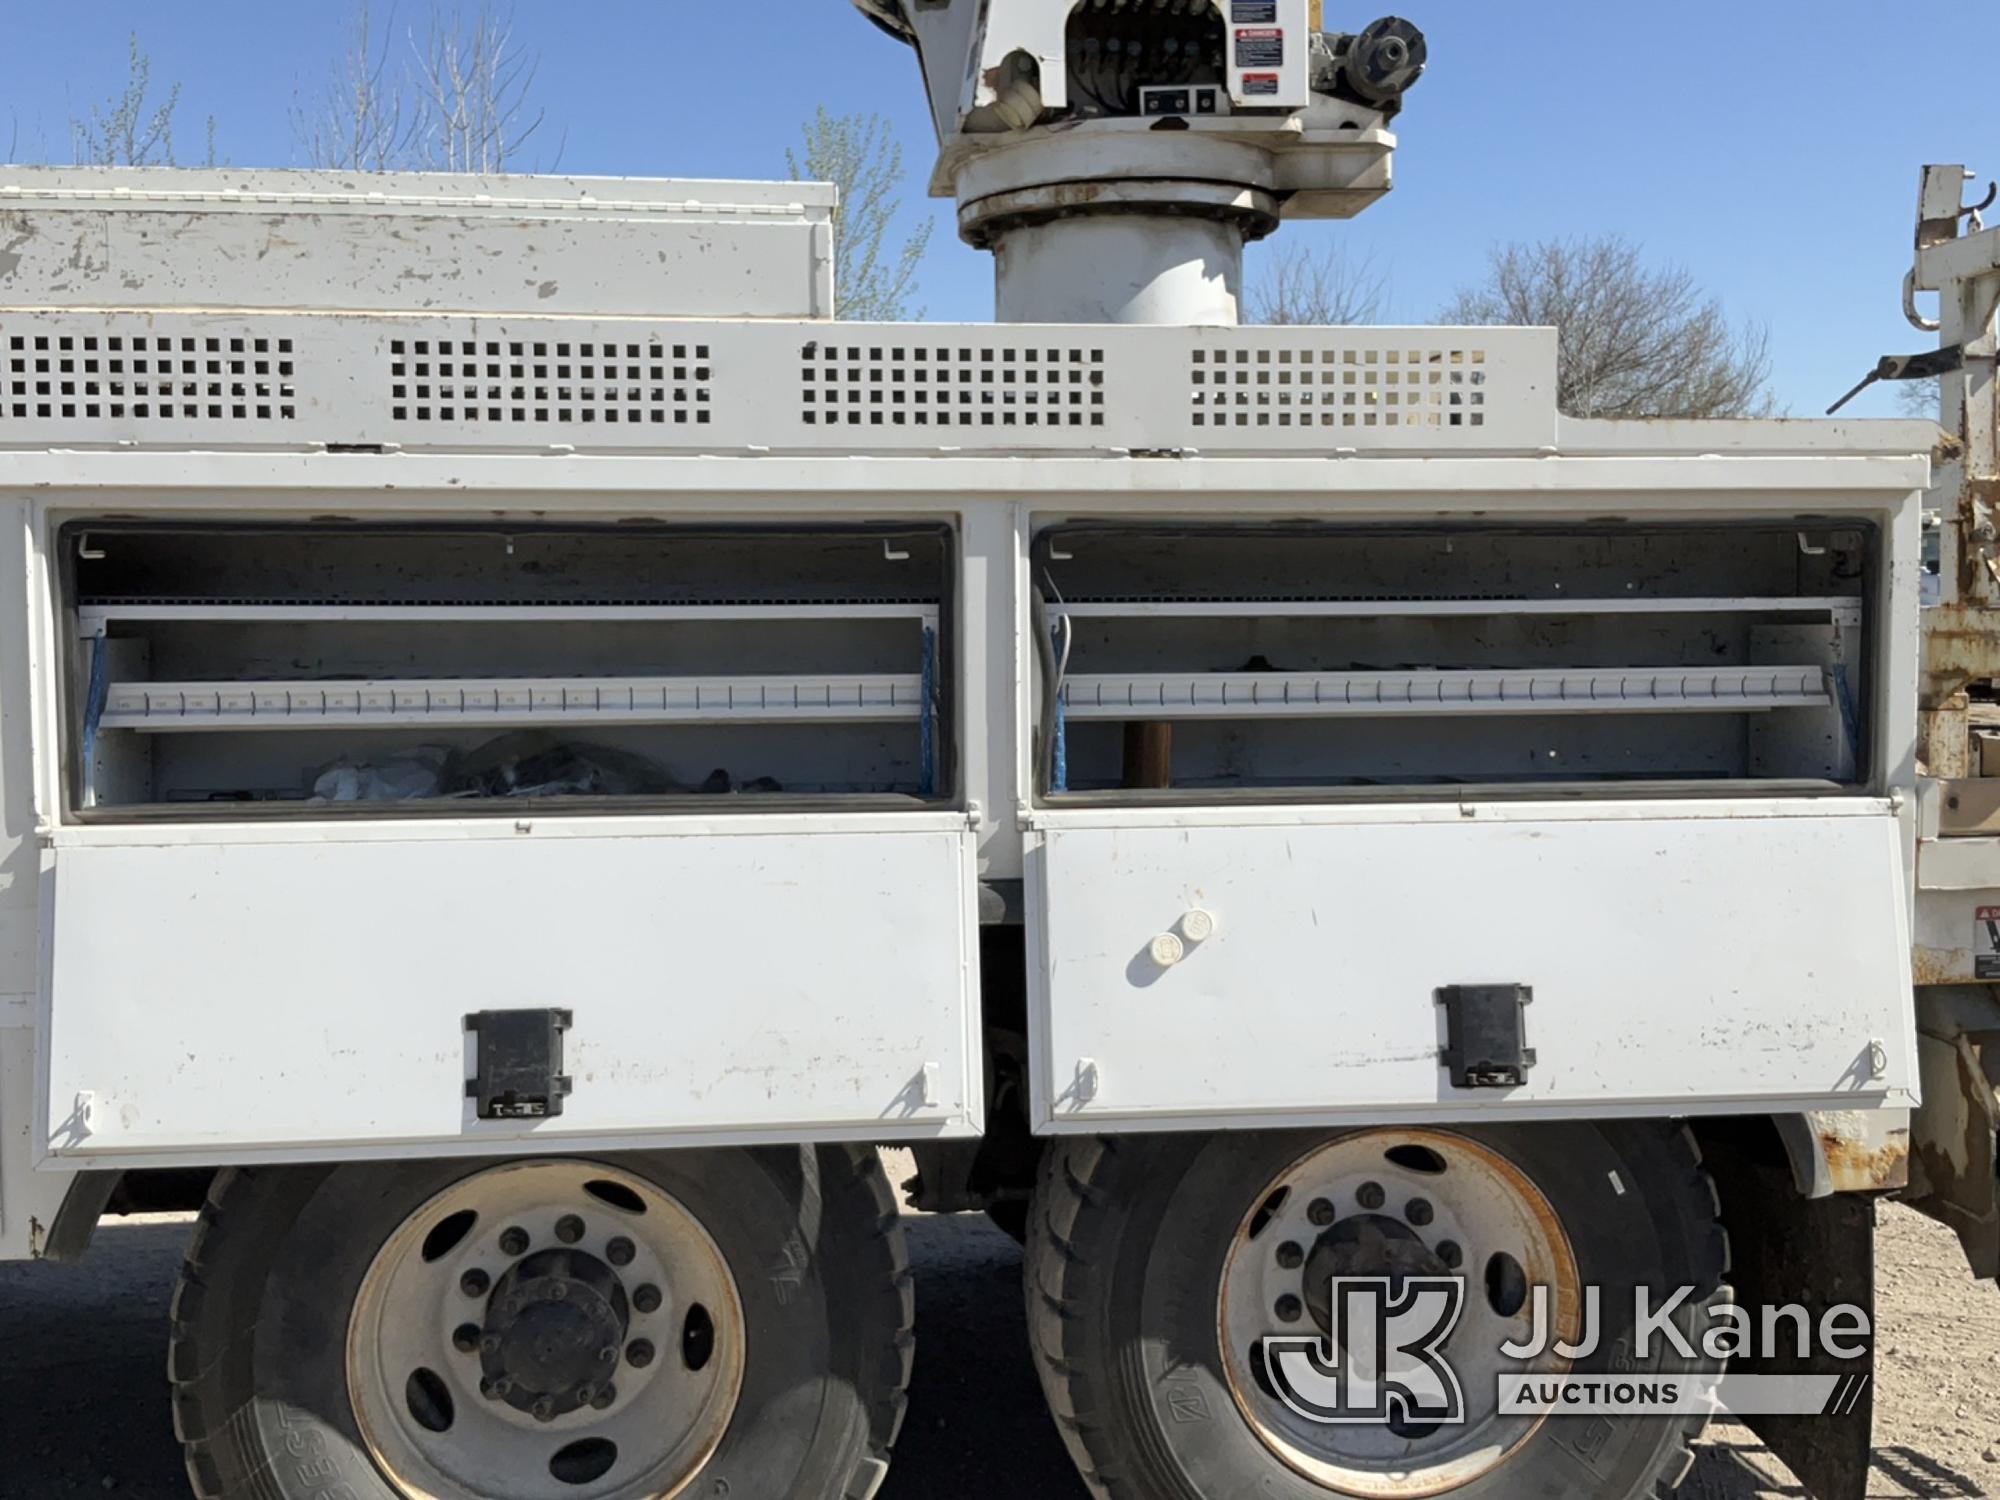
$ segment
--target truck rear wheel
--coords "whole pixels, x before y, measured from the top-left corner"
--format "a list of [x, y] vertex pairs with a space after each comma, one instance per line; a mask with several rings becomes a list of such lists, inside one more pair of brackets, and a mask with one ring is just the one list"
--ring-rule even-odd
[[[1675, 1321], [1685, 1328], [1726, 1297], [1727, 1248], [1712, 1188], [1687, 1133], [1655, 1122], [1559, 1125], [1126, 1137], [1062, 1141], [1047, 1153], [1029, 1227], [1027, 1308], [1042, 1382], [1062, 1434], [1087, 1483], [1102, 1500], [1322, 1500], [1328, 1496], [1631, 1500], [1670, 1492], [1686, 1474], [1700, 1418], [1532, 1418], [1499, 1411], [1496, 1378], [1505, 1371], [1687, 1373], [1713, 1363], [1685, 1360], [1658, 1339], [1648, 1360], [1631, 1359], [1632, 1287], [1697, 1289]], [[1463, 1276], [1465, 1306], [1442, 1352], [1464, 1390], [1463, 1424], [1315, 1422], [1278, 1395], [1263, 1357], [1266, 1338], [1326, 1335], [1333, 1277]], [[1504, 1361], [1498, 1344], [1528, 1334], [1538, 1285], [1549, 1285], [1564, 1337], [1575, 1338], [1582, 1287], [1602, 1287], [1602, 1337], [1595, 1352], [1570, 1363], [1552, 1353], [1524, 1364]]]
[[201, 1500], [389, 1500], [417, 1494], [447, 1500], [632, 1500], [674, 1493], [863, 1500], [879, 1486], [901, 1418], [911, 1355], [912, 1286], [895, 1206], [874, 1154], [838, 1146], [462, 1163], [406, 1163], [224, 1172], [203, 1209], [174, 1302], [171, 1362], [175, 1420]]

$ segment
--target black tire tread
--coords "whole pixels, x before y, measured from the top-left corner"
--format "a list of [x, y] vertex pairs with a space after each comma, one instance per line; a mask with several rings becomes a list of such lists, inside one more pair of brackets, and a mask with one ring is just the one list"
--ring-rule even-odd
[[[234, 1342], [255, 1325], [237, 1309], [222, 1308], [224, 1322], [218, 1331], [216, 1297], [227, 1278], [226, 1258], [237, 1233], [255, 1234], [257, 1216], [244, 1208], [262, 1173], [240, 1169], [218, 1173], [198, 1216], [172, 1300], [168, 1362], [173, 1422], [196, 1500], [285, 1500], [251, 1438], [249, 1398], [233, 1398], [222, 1372]], [[834, 1220], [870, 1226], [845, 1248], [866, 1269], [867, 1305], [854, 1311], [856, 1326], [890, 1330], [864, 1353], [869, 1394], [867, 1444], [842, 1490], [845, 1500], [870, 1500], [882, 1483], [907, 1410], [907, 1390], [913, 1366], [915, 1301], [911, 1261], [896, 1202], [876, 1152], [859, 1146], [819, 1147], [821, 1197]]]
[[[1056, 1425], [1082, 1479], [1097, 1500], [1161, 1500], [1119, 1471], [1112, 1426], [1119, 1420], [1104, 1398], [1117, 1373], [1093, 1351], [1083, 1332], [1091, 1301], [1091, 1263], [1078, 1246], [1104, 1242], [1092, 1232], [1119, 1208], [1118, 1141], [1108, 1138], [1072, 1137], [1055, 1140], [1044, 1154], [1028, 1230], [1024, 1267], [1030, 1341], [1037, 1370]], [[1686, 1158], [1688, 1200], [1709, 1206], [1710, 1218], [1697, 1231], [1705, 1238], [1704, 1263], [1714, 1266], [1720, 1287], [1712, 1301], [1728, 1302], [1729, 1247], [1717, 1192], [1691, 1132], [1676, 1123], [1661, 1122], [1657, 1128]], [[1648, 1491], [1658, 1500], [1671, 1500], [1695, 1463], [1695, 1444], [1709, 1421], [1704, 1414], [1688, 1418], [1660, 1454]]]
[[[914, 1365], [915, 1284], [912, 1266], [898, 1204], [877, 1152], [866, 1147], [838, 1146], [821, 1149], [823, 1188], [830, 1198], [844, 1193], [858, 1199], [854, 1212], [855, 1222], [869, 1221], [874, 1232], [853, 1248], [874, 1261], [867, 1281], [879, 1311], [864, 1326], [883, 1326], [894, 1332], [869, 1353], [871, 1367], [868, 1447], [843, 1490], [847, 1500], [870, 1500], [886, 1477], [891, 1453], [907, 1413], [907, 1392]], [[830, 1168], [839, 1175], [833, 1181], [824, 1176]]]

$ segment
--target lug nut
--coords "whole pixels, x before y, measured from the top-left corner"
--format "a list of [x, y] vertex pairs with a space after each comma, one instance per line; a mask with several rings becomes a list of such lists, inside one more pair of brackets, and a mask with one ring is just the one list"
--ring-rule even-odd
[[1357, 1189], [1356, 1198], [1361, 1207], [1371, 1211], [1380, 1209], [1386, 1201], [1386, 1192], [1380, 1184], [1372, 1182], [1365, 1182]]
[[601, 1348], [598, 1352], [598, 1362], [602, 1364], [614, 1364], [618, 1357], [617, 1347], [608, 1345]]
[[644, 1368], [651, 1364], [655, 1356], [655, 1348], [649, 1340], [638, 1339], [631, 1342], [626, 1349], [626, 1361], [635, 1368]]
[[1420, 1227], [1428, 1225], [1433, 1221], [1434, 1213], [1432, 1205], [1426, 1199], [1414, 1198], [1407, 1203], [1405, 1209], [1405, 1217], [1411, 1225]]
[[480, 1387], [481, 1394], [491, 1400], [503, 1400], [512, 1390], [511, 1381], [503, 1377], [481, 1380]]
[[1307, 1210], [1307, 1217], [1312, 1224], [1319, 1227], [1324, 1227], [1334, 1222], [1337, 1213], [1332, 1203], [1324, 1198], [1316, 1198], [1309, 1203]]
[[619, 1237], [610, 1241], [606, 1248], [606, 1258], [612, 1266], [621, 1268], [630, 1264], [635, 1257], [636, 1250], [633, 1243], [629, 1238]]
[[1461, 1248], [1456, 1242], [1447, 1240], [1439, 1243], [1435, 1249], [1440, 1260], [1449, 1268], [1456, 1268], [1462, 1263], [1463, 1255]]
[[1276, 1259], [1278, 1266], [1284, 1269], [1296, 1269], [1302, 1265], [1304, 1257], [1303, 1249], [1296, 1243], [1288, 1241], [1279, 1245], [1276, 1252]]
[[1303, 1314], [1303, 1306], [1301, 1300], [1294, 1295], [1286, 1294], [1278, 1299], [1275, 1305], [1275, 1313], [1279, 1320], [1288, 1324], [1297, 1322]]
[[499, 1239], [499, 1246], [502, 1252], [509, 1256], [520, 1256], [528, 1250], [530, 1243], [530, 1238], [525, 1230], [517, 1226], [504, 1230]]
[[534, 1402], [531, 1409], [531, 1413], [536, 1420], [542, 1422], [548, 1422], [553, 1420], [555, 1415], [555, 1404], [552, 1398], [545, 1395]]
[[558, 1240], [565, 1244], [575, 1244], [583, 1238], [585, 1231], [584, 1221], [576, 1215], [565, 1215], [557, 1221], [554, 1232]]
[[595, 1397], [596, 1391], [595, 1387], [586, 1382], [576, 1386], [572, 1393], [574, 1399], [580, 1405], [586, 1406], [591, 1404]]
[[465, 1272], [460, 1279], [461, 1292], [468, 1297], [477, 1297], [484, 1296], [490, 1288], [490, 1279], [484, 1271], [475, 1268]]
[[502, 1340], [498, 1335], [488, 1334], [481, 1338], [479, 1346], [482, 1353], [491, 1354], [497, 1354], [501, 1348]]
[[470, 1353], [478, 1351], [482, 1345], [481, 1331], [477, 1325], [465, 1324], [459, 1326], [454, 1332], [452, 1338], [454, 1348], [462, 1353]]
[[645, 1284], [636, 1289], [632, 1296], [633, 1307], [642, 1314], [650, 1314], [657, 1311], [662, 1304], [663, 1298], [659, 1288], [650, 1284]]
[[608, 1383], [597, 1390], [589, 1405], [595, 1410], [602, 1411], [607, 1409], [616, 1401], [616, 1390], [612, 1384]]

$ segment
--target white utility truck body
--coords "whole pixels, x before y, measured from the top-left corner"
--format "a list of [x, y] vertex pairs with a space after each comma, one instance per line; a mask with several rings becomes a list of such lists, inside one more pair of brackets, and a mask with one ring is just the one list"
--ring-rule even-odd
[[[208, 1169], [524, 1160], [807, 1143], [912, 1144], [932, 1207], [992, 1206], [1029, 1189], [973, 1166], [998, 1098], [1025, 1138], [1657, 1121], [1763, 1122], [1805, 1200], [1904, 1187], [1921, 1064], [1911, 961], [1926, 788], [1918, 766], [1928, 422], [1597, 422], [1558, 415], [1553, 329], [1232, 327], [1237, 269], [1200, 271], [1206, 243], [1358, 207], [1387, 188], [1388, 137], [1371, 103], [1311, 95], [1304, 137], [1245, 144], [1259, 104], [1174, 132], [1119, 118], [1048, 140], [992, 112], [1069, 109], [980, 8], [863, 6], [921, 46], [968, 238], [1000, 248], [1003, 307], [1048, 319], [955, 327], [834, 322], [829, 190], [805, 184], [7, 169], [0, 173], [0, 1256], [72, 1255], [114, 1194]], [[991, 51], [980, 87], [954, 100], [944, 45]], [[415, 1494], [356, 1396], [375, 1466]], [[1091, 174], [1143, 182], [1105, 215]], [[1102, 259], [1124, 246], [1160, 265], [1122, 280]], [[1277, 162], [1287, 181], [1219, 185]], [[1313, 107], [1356, 117], [1315, 137]]]
[[[978, 883], [1025, 879], [1037, 1130], [1574, 1113], [1908, 1107], [1913, 1082], [1907, 875], [1912, 840], [1918, 514], [1926, 474], [1917, 424], [1689, 424], [1663, 433], [1556, 417], [1552, 334], [1541, 330], [894, 327], [814, 323], [814, 224], [805, 205], [745, 208], [791, 297], [741, 321], [614, 317], [635, 290], [590, 280], [594, 237], [659, 244], [664, 258], [728, 217], [692, 205], [736, 184], [583, 184], [573, 202], [520, 204], [511, 306], [464, 308], [430, 276], [388, 306], [297, 310], [161, 306], [163, 286], [212, 304], [213, 274], [277, 240], [344, 292], [373, 252], [342, 254], [356, 222], [387, 227], [413, 267], [459, 262], [452, 183], [345, 202], [243, 177], [185, 183], [16, 171], [0, 200], [28, 252], [10, 280], [109, 245], [0, 326], [19, 690], [7, 696], [8, 900], [15, 1067], [38, 1060], [36, 1106], [9, 1095], [20, 1166], [211, 1166], [248, 1160], [816, 1137], [922, 1138], [977, 1130]], [[331, 803], [311, 795], [316, 773], [439, 742], [471, 750], [524, 728], [659, 747], [688, 791], [568, 813], [561, 798]], [[464, 1090], [463, 1016], [547, 1000], [575, 1011], [567, 1065], [577, 1081], [559, 1118], [481, 1121]], [[1198, 666], [1169, 636], [1503, 634], [1480, 669], [1288, 673], [1289, 681]], [[1503, 1104], [1440, 1076], [1432, 990], [1516, 974], [1533, 985], [1537, 1067]], [[1242, 524], [1309, 522], [1390, 530], [1405, 576], [1265, 598], [1269, 561]], [[1103, 725], [1183, 714], [1214, 739], [1217, 773], [1186, 806], [1105, 787]], [[775, 530], [769, 563], [746, 541], [731, 585], [647, 578], [629, 561], [597, 578], [588, 539], [669, 527]], [[1261, 732], [1280, 780], [1314, 753], [1299, 731], [1354, 725], [1365, 795], [1266, 796], [1223, 769]], [[1068, 792], [1034, 765], [1045, 573], [1080, 636], [1067, 678]], [[848, 573], [801, 578], [784, 530], [875, 533]], [[1215, 935], [1178, 965], [1128, 972], [1190, 909], [1212, 912]], [[1484, 806], [1426, 743], [1493, 741], [1481, 771], [1508, 791]], [[828, 793], [692, 791], [716, 763]], [[481, 185], [470, 230], [554, 186]], [[1454, 536], [1523, 533], [1528, 558], [1469, 559]], [[583, 287], [540, 274], [543, 237], [567, 236]], [[1036, 561], [1052, 527], [1102, 529], [1071, 559]], [[1215, 528], [1214, 554], [1196, 537], [1170, 562], [1152, 535]], [[1678, 543], [1716, 556], [1706, 581], [1676, 556]], [[1657, 528], [1625, 549], [1602, 523]], [[1559, 655], [1562, 636], [1594, 631], [1586, 655]]]

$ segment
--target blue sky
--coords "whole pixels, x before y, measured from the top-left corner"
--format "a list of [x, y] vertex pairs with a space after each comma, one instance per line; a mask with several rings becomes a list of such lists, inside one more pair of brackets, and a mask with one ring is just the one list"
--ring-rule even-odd
[[[1396, 191], [1353, 223], [1287, 227], [1294, 239], [1338, 237], [1389, 275], [1394, 320], [1426, 322], [1498, 241], [1617, 231], [1641, 243], [1652, 258], [1684, 264], [1736, 314], [1771, 328], [1779, 401], [1795, 415], [1814, 415], [1881, 354], [1925, 347], [1897, 310], [1921, 162], [1960, 160], [2000, 176], [2000, 124], [1993, 113], [2000, 7], [1989, 0], [1876, 4], [1848, 0], [1500, 5], [1457, 0], [1405, 0], [1431, 41], [1431, 68], [1400, 119]], [[920, 290], [931, 319], [979, 321], [991, 314], [988, 259], [956, 243], [948, 205], [920, 198], [933, 144], [912, 59], [836, 0], [517, 0], [516, 34], [542, 56], [537, 88], [566, 171], [673, 176], [784, 176], [784, 152], [815, 105], [887, 113], [902, 133], [913, 169], [908, 213], [934, 215], [938, 226]], [[128, 32], [138, 31], [161, 82], [180, 80], [182, 158], [199, 157], [204, 116], [216, 117], [218, 154], [231, 165], [301, 164], [288, 119], [296, 97], [319, 89], [349, 13], [344, 0], [0, 0], [0, 153], [13, 138], [19, 157], [68, 160], [68, 119], [121, 86]], [[1377, 14], [1327, 0], [1328, 24], [1359, 26]], [[1850, 409], [1857, 415], [1893, 413], [1892, 399], [1874, 392]], [[427, 0], [402, 0], [395, 21], [407, 30]]]

